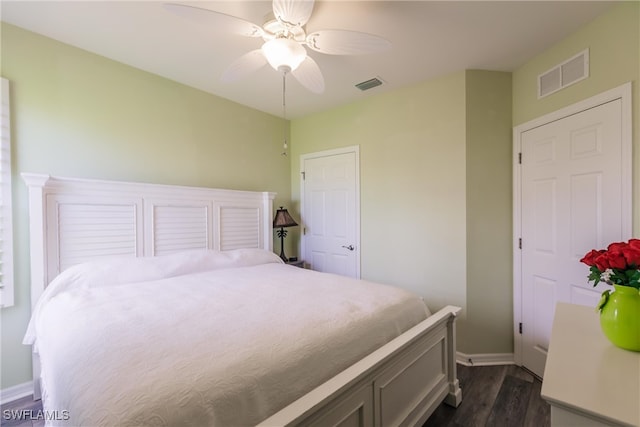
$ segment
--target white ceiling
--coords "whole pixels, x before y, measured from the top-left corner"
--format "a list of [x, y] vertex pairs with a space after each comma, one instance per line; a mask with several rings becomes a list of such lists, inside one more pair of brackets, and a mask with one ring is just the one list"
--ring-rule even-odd
[[[309, 51], [309, 55], [316, 60], [325, 77], [326, 91], [319, 95], [309, 92], [292, 79], [287, 80], [287, 118], [295, 118], [351, 102], [372, 95], [465, 69], [512, 71], [605, 11], [614, 1], [332, 1], [316, 1], [313, 14], [306, 27], [308, 32], [321, 29], [349, 29], [380, 35], [391, 41], [393, 47], [384, 53], [356, 56], [331, 56]], [[167, 12], [160, 1], [2, 1], [0, 5], [1, 20], [135, 67], [275, 115], [282, 116], [282, 76], [268, 66], [237, 82], [223, 84], [219, 78], [227, 66], [244, 53], [260, 47], [261, 40], [226, 34]], [[185, 3], [239, 17], [261, 25], [271, 9], [270, 1], [193, 1]], [[355, 88], [355, 84], [377, 76], [386, 83], [365, 93]]]

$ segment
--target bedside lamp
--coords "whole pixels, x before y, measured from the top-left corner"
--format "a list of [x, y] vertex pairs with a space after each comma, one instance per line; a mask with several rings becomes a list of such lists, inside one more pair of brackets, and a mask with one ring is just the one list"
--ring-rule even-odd
[[286, 227], [290, 227], [299, 225], [295, 221], [290, 215], [286, 209], [281, 206], [277, 211], [273, 223], [273, 228], [279, 228], [277, 234], [280, 239], [281, 243], [281, 247], [280, 258], [285, 262], [289, 261], [288, 260], [284, 252], [284, 237], [286, 237], [287, 232]]

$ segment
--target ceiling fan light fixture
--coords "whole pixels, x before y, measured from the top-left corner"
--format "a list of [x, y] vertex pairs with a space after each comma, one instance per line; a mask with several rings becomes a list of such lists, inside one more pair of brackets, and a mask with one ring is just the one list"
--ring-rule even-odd
[[306, 51], [301, 44], [293, 40], [286, 38], [275, 38], [263, 44], [262, 51], [268, 62], [275, 70], [282, 71], [294, 71], [303, 62], [307, 55]]

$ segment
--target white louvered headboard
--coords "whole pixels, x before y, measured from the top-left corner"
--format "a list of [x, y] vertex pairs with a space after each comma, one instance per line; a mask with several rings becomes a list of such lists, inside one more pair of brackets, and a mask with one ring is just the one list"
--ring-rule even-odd
[[73, 265], [103, 257], [120, 256], [140, 257], [161, 255], [188, 249], [205, 249], [228, 250], [240, 248], [261, 248], [272, 250], [272, 206], [275, 193], [230, 190], [54, 177], [36, 174], [22, 174], [29, 189], [31, 272], [31, 298], [34, 305], [48, 283], [62, 271]]

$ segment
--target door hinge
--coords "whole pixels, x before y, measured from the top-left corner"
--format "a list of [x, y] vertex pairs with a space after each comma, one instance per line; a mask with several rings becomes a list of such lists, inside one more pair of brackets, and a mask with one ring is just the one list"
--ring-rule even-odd
[[519, 237], [518, 242], [519, 249], [522, 249], [522, 238], [520, 238]]
[[306, 227], [303, 227], [303, 235], [306, 235]]
[[519, 323], [519, 334], [522, 334], [523, 332], [523, 324], [521, 323]]
[[519, 164], [522, 164], [522, 153], [520, 153], [522, 152], [518, 153], [518, 160]]
[[303, 181], [304, 180], [306, 180], [306, 172], [302, 171], [301, 173]]

